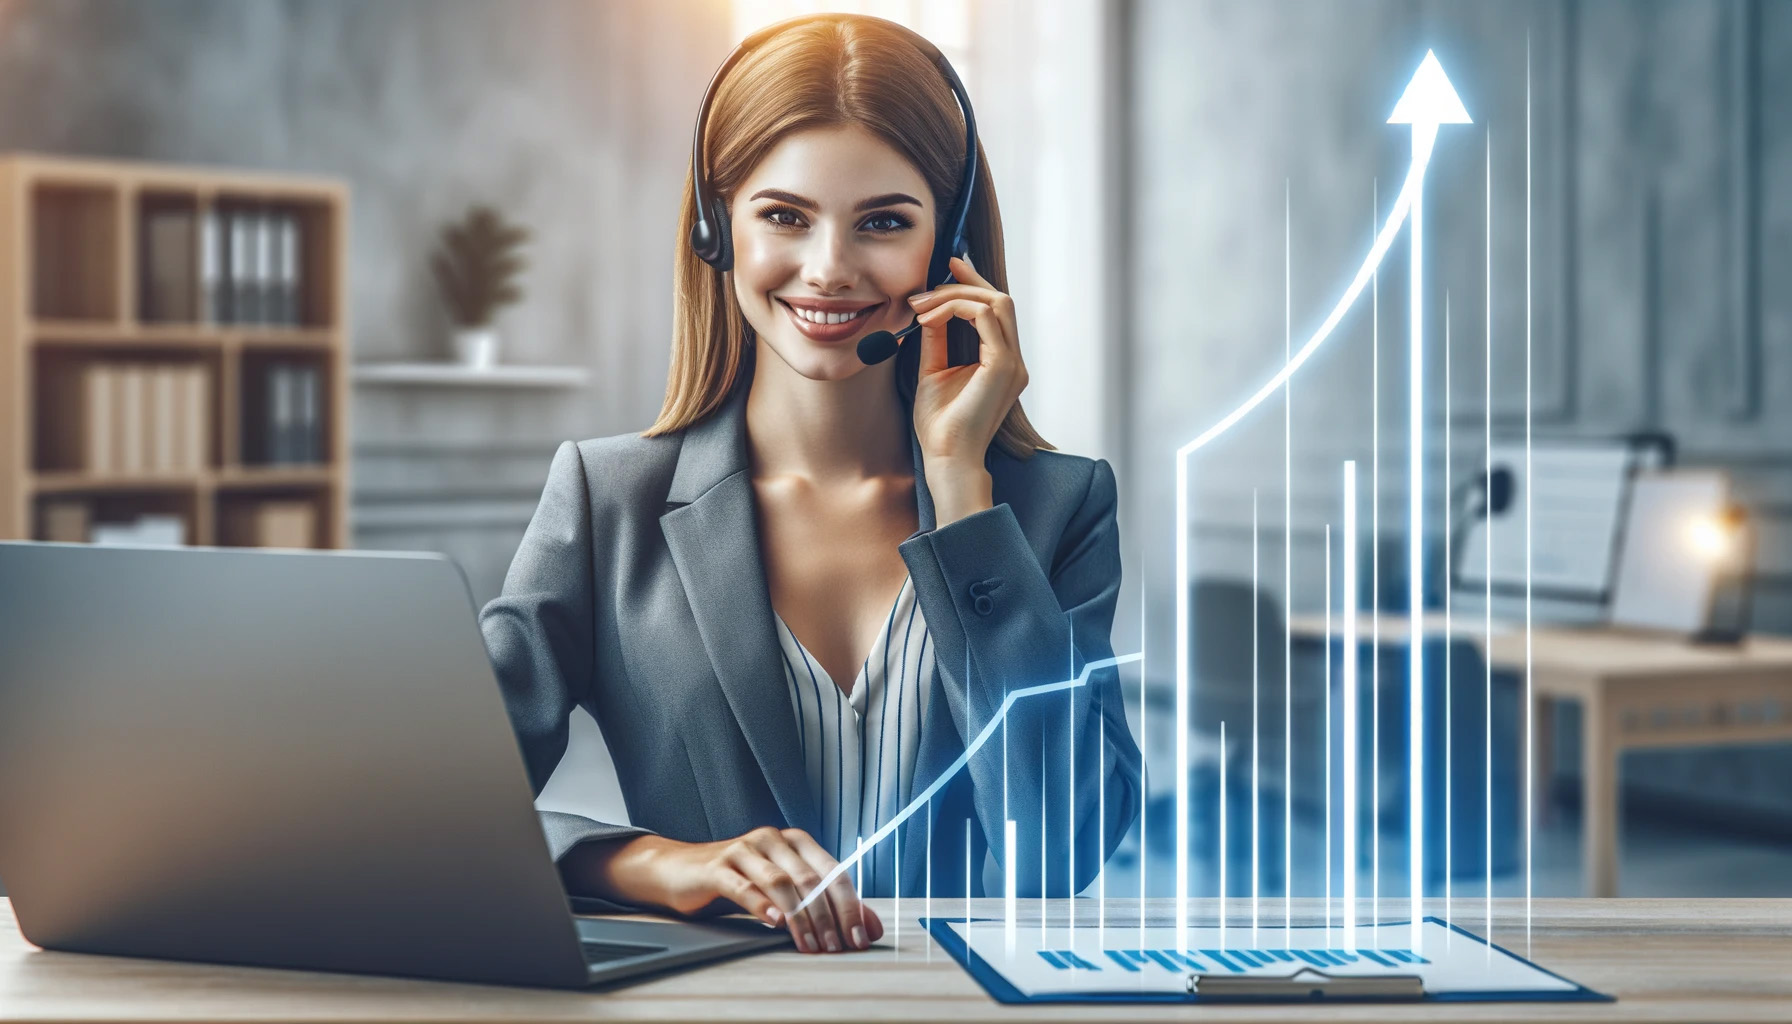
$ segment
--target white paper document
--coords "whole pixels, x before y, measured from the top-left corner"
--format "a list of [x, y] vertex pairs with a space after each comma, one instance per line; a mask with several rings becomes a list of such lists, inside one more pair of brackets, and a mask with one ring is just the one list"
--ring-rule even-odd
[[1345, 948], [1343, 927], [1192, 927], [1186, 930], [1188, 946], [1179, 950], [1175, 926], [1046, 927], [1019, 923], [1011, 929], [1002, 921], [946, 922], [986, 969], [992, 969], [1024, 996], [1187, 994], [1191, 976], [1286, 977], [1307, 968], [1348, 977], [1418, 975], [1429, 997], [1474, 996], [1493, 999], [1525, 993], [1571, 997], [1583, 988], [1471, 935], [1427, 918], [1416, 936], [1410, 924], [1358, 925], [1354, 948]]

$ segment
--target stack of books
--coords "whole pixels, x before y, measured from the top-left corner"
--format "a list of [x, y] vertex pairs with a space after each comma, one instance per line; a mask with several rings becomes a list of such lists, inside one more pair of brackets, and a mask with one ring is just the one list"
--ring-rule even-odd
[[212, 414], [210, 368], [200, 363], [162, 362], [92, 361], [54, 378], [62, 393], [51, 397], [51, 409], [79, 411], [79, 415], [61, 416], [47, 424], [52, 465], [80, 469], [95, 475], [130, 476], [195, 473], [209, 465]]
[[278, 363], [269, 364], [265, 372], [266, 390], [263, 452], [259, 452], [261, 461], [268, 464], [312, 464], [326, 461], [322, 424], [322, 368], [316, 364]]

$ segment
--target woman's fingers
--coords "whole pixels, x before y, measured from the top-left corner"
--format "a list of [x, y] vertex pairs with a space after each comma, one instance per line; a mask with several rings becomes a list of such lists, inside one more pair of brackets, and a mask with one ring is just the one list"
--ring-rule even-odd
[[[761, 851], [789, 880], [796, 899], [791, 905], [792, 910], [820, 884], [822, 876], [796, 851], [789, 841], [780, 835], [776, 840], [765, 844]], [[810, 913], [823, 905], [825, 901], [819, 901], [791, 915], [793, 922], [806, 931], [810, 947], [805, 952], [819, 952], [823, 947], [818, 943], [826, 940], [816, 938], [822, 932]], [[838, 937], [838, 929], [834, 929], [833, 934]]]
[[[844, 941], [845, 948], [867, 949], [872, 941], [864, 916], [864, 908], [851, 884], [850, 872], [843, 872], [828, 888], [826, 896], [811, 904], [812, 908], [828, 904], [839, 929], [838, 934]], [[792, 829], [785, 832], [795, 850], [823, 877], [839, 863], [804, 831]]]
[[981, 341], [979, 362], [984, 365], [996, 365], [1011, 359], [1016, 350], [994, 308], [987, 303], [969, 299], [947, 299], [918, 318], [926, 331], [937, 326], [943, 336], [946, 322], [954, 318], [964, 319], [973, 323], [976, 327]]
[[813, 935], [813, 926], [806, 912], [795, 912], [801, 900], [797, 885], [783, 867], [752, 844], [743, 841], [738, 849], [731, 851], [730, 864], [772, 902], [772, 908], [761, 918], [774, 926], [782, 925], [788, 929], [799, 949], [806, 953], [818, 951]]

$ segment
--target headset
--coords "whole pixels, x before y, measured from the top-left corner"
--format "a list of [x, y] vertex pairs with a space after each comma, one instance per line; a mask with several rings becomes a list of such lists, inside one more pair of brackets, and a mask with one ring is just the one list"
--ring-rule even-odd
[[[694, 132], [692, 166], [695, 219], [688, 241], [701, 260], [721, 271], [732, 270], [733, 258], [730, 221], [726, 203], [710, 189], [704, 160], [706, 129], [711, 105], [719, 83], [740, 58], [771, 37], [799, 24], [840, 19], [840, 13], [804, 16], [775, 23], [748, 35], [724, 60], [713, 75], [702, 100]], [[974, 113], [967, 93], [954, 68], [938, 48], [922, 36], [894, 22], [863, 15], [852, 16], [885, 23], [908, 37], [938, 67], [961, 109], [965, 125], [965, 157], [956, 200], [931, 256], [927, 279], [930, 289], [953, 281], [948, 264], [950, 256], [969, 257], [966, 226], [978, 169], [978, 140]], [[899, 340], [920, 328], [918, 320], [898, 332], [876, 331], [860, 340], [857, 351], [864, 364], [877, 364], [897, 353]]]

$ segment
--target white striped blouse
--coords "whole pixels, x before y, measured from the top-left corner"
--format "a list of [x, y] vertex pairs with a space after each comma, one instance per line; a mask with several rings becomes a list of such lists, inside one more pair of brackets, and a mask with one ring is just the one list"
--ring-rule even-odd
[[[934, 666], [933, 653], [911, 579], [906, 578], [886, 622], [846, 696], [774, 611], [808, 779], [821, 811], [820, 832], [814, 838], [839, 861], [853, 852], [860, 841], [895, 816], [912, 796], [914, 768]], [[852, 873], [860, 895], [890, 896], [896, 889], [894, 836], [869, 851]]]

